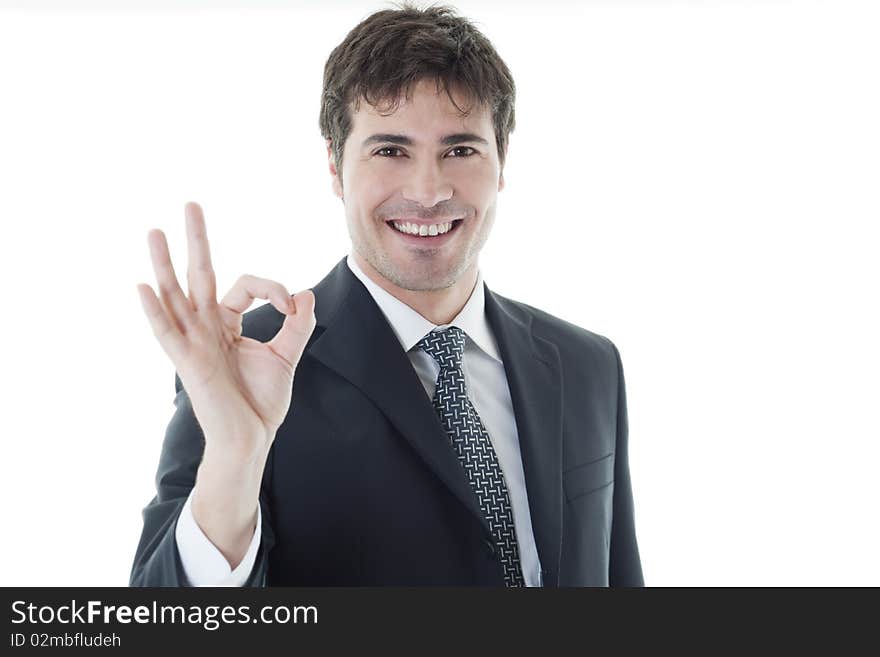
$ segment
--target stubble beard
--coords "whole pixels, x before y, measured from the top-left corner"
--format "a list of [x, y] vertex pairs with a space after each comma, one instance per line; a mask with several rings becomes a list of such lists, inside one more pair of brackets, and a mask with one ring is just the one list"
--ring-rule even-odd
[[[438, 266], [431, 251], [427, 251], [423, 254], [415, 253], [415, 264], [405, 270], [390, 259], [388, 254], [363, 237], [359, 229], [353, 229], [349, 223], [349, 233], [355, 251], [375, 269], [378, 273], [398, 287], [410, 291], [434, 291], [448, 288], [455, 284], [474, 262], [488, 237], [488, 225], [482, 226], [477, 242], [469, 245], [461, 252], [456, 253], [451, 264], [447, 266]], [[489, 217], [483, 217], [485, 222]]]

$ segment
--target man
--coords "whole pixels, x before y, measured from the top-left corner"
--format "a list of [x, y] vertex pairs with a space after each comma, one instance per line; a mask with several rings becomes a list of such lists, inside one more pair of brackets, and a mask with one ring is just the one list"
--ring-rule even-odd
[[[343, 201], [353, 249], [319, 284], [292, 297], [281, 283], [244, 275], [218, 304], [203, 215], [196, 204], [187, 204], [189, 298], [179, 288], [162, 231], [148, 233], [161, 299], [145, 283], [137, 286], [154, 333], [176, 368], [176, 411], [166, 432], [157, 477], [157, 495], [144, 510], [144, 526], [131, 573], [131, 585], [343, 585], [642, 586], [643, 580], [636, 538], [627, 451], [627, 415], [623, 370], [617, 349], [608, 339], [491, 292], [482, 280], [477, 258], [492, 228], [509, 133], [514, 127], [514, 84], [509, 71], [486, 38], [449, 8], [403, 8], [375, 13], [352, 30], [326, 61], [320, 120], [335, 194]], [[271, 302], [244, 314], [255, 297]]]

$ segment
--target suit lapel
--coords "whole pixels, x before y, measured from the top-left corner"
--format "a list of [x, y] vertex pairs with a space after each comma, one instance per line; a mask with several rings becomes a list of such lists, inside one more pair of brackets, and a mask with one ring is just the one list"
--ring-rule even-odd
[[375, 404], [412, 446], [431, 470], [476, 517], [488, 533], [489, 529], [462, 467], [450, 446], [444, 430], [407, 355], [383, 314], [361, 282], [352, 274], [344, 258], [331, 273], [315, 288], [317, 326], [324, 330], [310, 347], [310, 354], [353, 384]]
[[[412, 446], [430, 469], [474, 515], [489, 534], [488, 526], [456, 455], [407, 355], [383, 314], [361, 282], [353, 275], [344, 259], [315, 287], [317, 330], [321, 332], [313, 342], [309, 353], [357, 387], [375, 404]], [[545, 571], [544, 586], [558, 586], [562, 523], [561, 451], [562, 425], [561, 378], [558, 351], [554, 344], [531, 333], [531, 315], [523, 312], [504, 298], [491, 292], [484, 284], [486, 313], [502, 355], [515, 415], [533, 528], [541, 562]]]
[[533, 529], [543, 570], [545, 586], [558, 586], [561, 554], [563, 493], [561, 480], [562, 458], [562, 400], [560, 359], [557, 347], [551, 342], [533, 334], [531, 330], [532, 315], [520, 310], [503, 297], [493, 294], [484, 283], [487, 316], [502, 355], [515, 416]]

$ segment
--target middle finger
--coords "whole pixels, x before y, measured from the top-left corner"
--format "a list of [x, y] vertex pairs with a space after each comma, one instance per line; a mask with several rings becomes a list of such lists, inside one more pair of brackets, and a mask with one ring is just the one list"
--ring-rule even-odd
[[187, 271], [187, 276], [190, 300], [196, 310], [216, 304], [216, 283], [215, 276], [212, 266], [209, 245], [203, 211], [198, 204], [189, 201], [185, 208], [189, 263]]

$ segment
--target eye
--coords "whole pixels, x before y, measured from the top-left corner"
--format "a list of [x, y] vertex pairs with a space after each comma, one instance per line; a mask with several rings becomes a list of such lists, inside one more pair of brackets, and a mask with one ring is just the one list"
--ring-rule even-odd
[[[394, 158], [398, 156], [385, 153], [392, 152], [402, 153], [401, 149], [394, 147], [382, 147], [374, 152], [374, 155], [387, 158]], [[452, 149], [449, 153], [464, 150], [468, 152], [458, 155], [454, 157], [470, 157], [478, 152], [473, 148], [468, 146], [459, 146]]]
[[471, 156], [477, 152], [474, 148], [466, 146], [459, 146], [454, 148], [450, 152], [458, 151], [464, 149], [471, 151], [465, 155], [459, 155], [455, 157], [467, 157]]
[[[396, 147], [383, 147], [374, 152], [374, 155], [379, 155], [384, 151], [396, 151], [400, 152], [400, 149]], [[381, 157], [390, 157], [385, 155], [381, 155]]]

